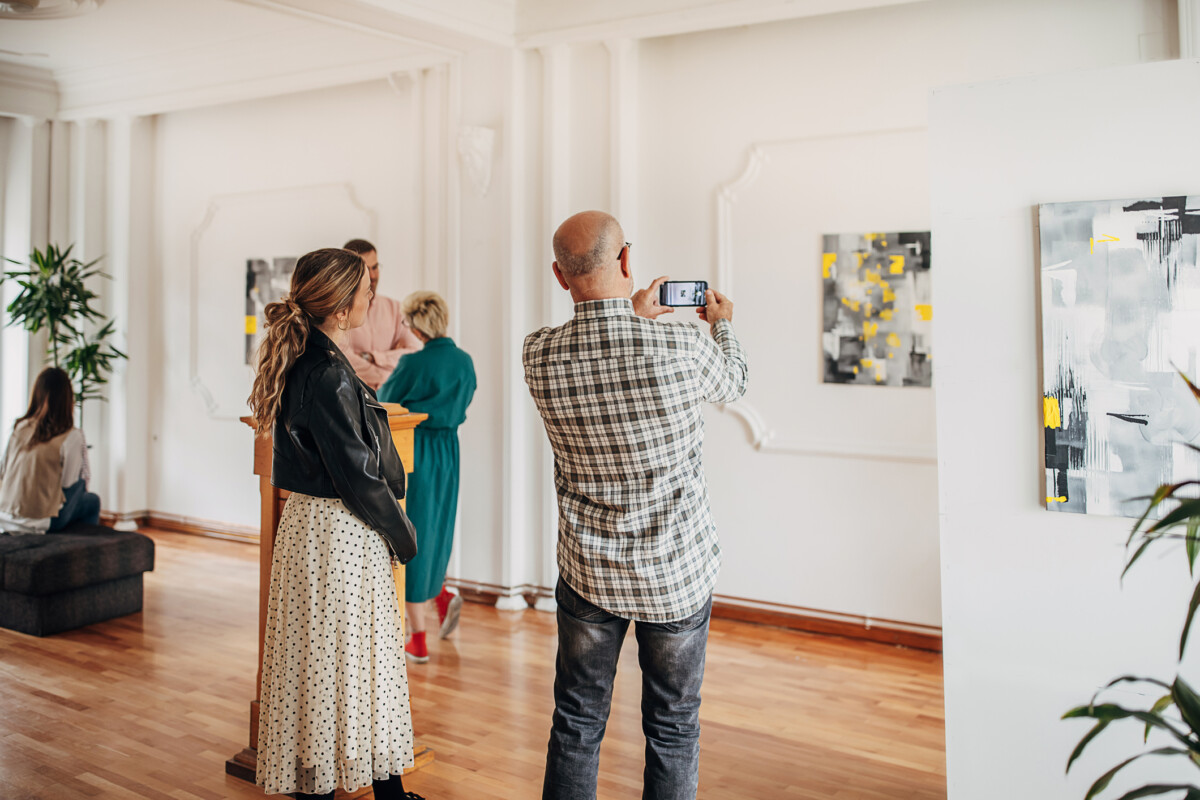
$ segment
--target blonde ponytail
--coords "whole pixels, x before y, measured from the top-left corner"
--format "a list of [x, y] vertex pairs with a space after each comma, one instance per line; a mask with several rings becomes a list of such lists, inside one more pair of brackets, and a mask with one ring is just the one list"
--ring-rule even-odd
[[365, 271], [365, 264], [358, 254], [342, 249], [324, 249], [309, 253], [299, 259], [293, 274], [289, 294], [279, 302], [270, 303], [265, 307], [266, 333], [258, 351], [258, 365], [252, 390], [248, 400], [257, 436], [270, 436], [280, 409], [287, 373], [305, 351], [311, 327], [323, 324], [325, 319], [352, 305], [356, 291]]

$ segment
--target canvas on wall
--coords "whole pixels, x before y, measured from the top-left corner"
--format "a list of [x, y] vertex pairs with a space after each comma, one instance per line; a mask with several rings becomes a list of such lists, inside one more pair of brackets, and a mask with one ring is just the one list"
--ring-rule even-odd
[[930, 232], [894, 232], [888, 233], [824, 234], [822, 257], [824, 382], [886, 386], [932, 386], [931, 340], [932, 324]]
[[245, 293], [245, 364], [257, 366], [257, 353], [265, 326], [264, 310], [267, 304], [278, 301], [289, 292], [291, 280], [298, 258], [293, 256], [275, 257], [270, 260], [259, 258], [246, 258]]
[[1158, 485], [1200, 475], [1200, 456], [1184, 444], [1200, 440], [1200, 410], [1175, 368], [1196, 377], [1196, 350], [1200, 342], [1200, 195], [1044, 204], [1039, 207], [1040, 268], [1045, 454], [1045, 502], [1050, 510], [1137, 517], [1146, 505], [1138, 498], [1152, 493]]

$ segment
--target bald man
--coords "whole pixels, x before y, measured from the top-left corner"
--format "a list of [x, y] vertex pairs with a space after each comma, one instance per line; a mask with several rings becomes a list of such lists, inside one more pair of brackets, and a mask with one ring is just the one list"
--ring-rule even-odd
[[693, 324], [655, 321], [674, 310], [658, 303], [658, 289], [665, 275], [635, 293], [630, 263], [630, 247], [616, 218], [590, 210], [568, 218], [555, 233], [553, 275], [575, 302], [574, 319], [557, 328], [543, 328], [526, 337], [523, 354], [526, 381], [544, 422], [554, 454], [554, 476], [559, 504], [557, 615], [559, 640], [554, 691], [555, 704], [542, 798], [595, 799], [600, 746], [608, 716], [619, 653], [630, 623], [634, 624], [643, 679], [642, 715], [647, 747], [643, 797], [670, 800], [695, 798], [698, 778], [700, 697], [713, 588], [721, 561], [702, 465], [703, 404], [730, 402], [742, 396], [747, 382], [747, 363], [732, 326], [733, 302], [712, 290], [698, 316], [711, 327], [711, 338]]

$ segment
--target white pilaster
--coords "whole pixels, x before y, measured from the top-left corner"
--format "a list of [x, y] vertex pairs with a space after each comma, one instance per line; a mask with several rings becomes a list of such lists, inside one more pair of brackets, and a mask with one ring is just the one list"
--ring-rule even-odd
[[[544, 238], [542, 263], [547, 266], [554, 261], [551, 238], [554, 231], [571, 212], [569, 195], [571, 180], [570, 162], [571, 74], [571, 51], [569, 45], [559, 44], [542, 48], [543, 70], [543, 180]], [[553, 482], [554, 470], [553, 455], [548, 443], [543, 439], [542, 474], [540, 484], [543, 495], [542, 565], [540, 585], [553, 588], [557, 582], [558, 504]], [[543, 285], [543, 318], [549, 325], [562, 325], [573, 315], [573, 306], [569, 294], [547, 275]], [[552, 597], [538, 599], [536, 606], [539, 610], [552, 611], [557, 607]]]
[[610, 57], [610, 198], [611, 212], [621, 223], [629, 241], [636, 241], [638, 225], [637, 193], [638, 157], [638, 116], [639, 52], [637, 39], [606, 40], [605, 45]]
[[[153, 229], [152, 175], [153, 145], [152, 123], [148, 119], [124, 117], [109, 122], [108, 153], [108, 256], [105, 263], [112, 280], [107, 293], [107, 314], [116, 321], [115, 345], [130, 357], [119, 362], [106, 388], [108, 401], [105, 405], [108, 434], [99, 467], [108, 471], [109, 493], [102, 498], [105, 509], [126, 517], [147, 510], [147, 484], [151, 411], [148, 400], [149, 361], [152, 355], [149, 339], [151, 238]], [[123, 522], [117, 527], [130, 527], [132, 522]]]
[[[33, 248], [42, 248], [48, 243], [50, 124], [47, 120], [30, 117], [19, 117], [7, 124], [6, 150], [0, 156], [4, 159], [3, 212], [3, 255], [24, 264]], [[22, 328], [2, 326], [0, 333], [0, 442], [6, 442], [14, 421], [24, 413], [28, 403], [28, 394], [32, 379], [43, 366], [43, 336], [32, 337]], [[5, 280], [1, 300], [5, 308], [20, 293], [20, 285]], [[4, 262], [3, 271], [20, 270], [19, 266]]]
[[[70, 123], [69, 140], [69, 173], [67, 181], [68, 230], [65, 242], [74, 244], [73, 255], [86, 263], [101, 258], [99, 265], [106, 273], [111, 269], [106, 250], [108, 198], [105, 181], [108, 156], [104, 124], [94, 119]], [[112, 497], [110, 476], [98, 458], [108, 452], [108, 412], [106, 403], [94, 400], [85, 403], [77, 421], [92, 449], [94, 466], [90, 489], [106, 500]], [[114, 291], [111, 281], [94, 277], [88, 287], [101, 298], [100, 307], [108, 309], [107, 297]]]
[[1184, 59], [1200, 57], [1200, 0], [1178, 0], [1178, 16], [1179, 50], [1180, 58]]

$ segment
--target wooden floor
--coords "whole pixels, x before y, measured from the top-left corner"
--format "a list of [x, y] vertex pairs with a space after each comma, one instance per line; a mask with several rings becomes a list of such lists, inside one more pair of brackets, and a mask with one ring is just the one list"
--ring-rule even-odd
[[[259, 789], [224, 774], [224, 761], [244, 747], [256, 659], [257, 551], [252, 545], [151, 531], [157, 545], [157, 570], [147, 573], [143, 613], [45, 639], [0, 630], [0, 796], [6, 800], [74, 800], [85, 798], [223, 799], [264, 797]], [[831, 798], [861, 800], [946, 797], [941, 662], [937, 654], [719, 620], [712, 623], [702, 711], [701, 799]], [[406, 779], [407, 786], [432, 800], [539, 797], [549, 724], [555, 643], [553, 615], [534, 611], [506, 612], [467, 603], [459, 632], [449, 641], [432, 641], [430, 664], [409, 666], [417, 740], [436, 749], [436, 762]], [[639, 798], [642, 760], [636, 642], [629, 641], [624, 652], [601, 762], [599, 798]]]

